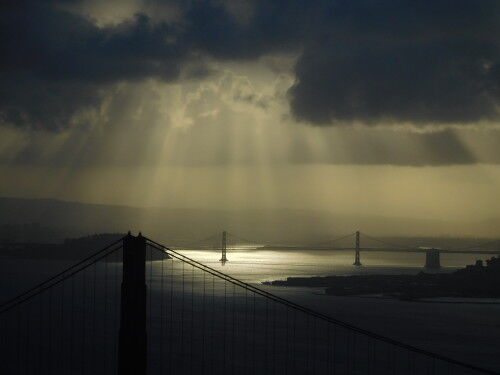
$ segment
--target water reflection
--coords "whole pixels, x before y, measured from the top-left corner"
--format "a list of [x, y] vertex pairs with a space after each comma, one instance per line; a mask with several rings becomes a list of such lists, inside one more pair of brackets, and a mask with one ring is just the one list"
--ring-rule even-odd
[[[227, 255], [228, 261], [223, 263], [219, 261], [220, 253], [215, 250], [180, 250], [187, 256], [216, 269], [248, 282], [255, 283], [289, 277], [367, 274], [415, 274], [423, 270], [425, 263], [425, 253], [365, 252], [361, 252], [362, 267], [353, 266], [354, 250], [316, 251], [318, 250], [290, 251], [235, 249], [229, 249]], [[450, 272], [465, 265], [474, 263], [476, 259], [489, 257], [479, 254], [441, 254], [441, 262], [442, 268], [439, 272]]]

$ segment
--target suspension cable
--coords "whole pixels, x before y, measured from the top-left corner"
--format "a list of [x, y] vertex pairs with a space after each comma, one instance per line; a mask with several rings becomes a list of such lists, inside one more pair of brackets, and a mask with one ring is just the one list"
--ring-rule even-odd
[[491, 244], [500, 242], [500, 239], [494, 239], [496, 240], [489, 241], [474, 245], [463, 247], [452, 249], [453, 250], [460, 250], [475, 249], [479, 247], [480, 247]]
[[0, 305], [0, 313], [2, 313], [4, 308], [18, 299], [28, 294], [63, 275], [72, 269], [77, 267], [83, 264], [94, 257], [97, 256], [119, 242], [123, 240], [124, 236], [91, 255], [80, 261], [68, 268], [53, 276], [39, 284], [20, 294], [10, 300], [7, 301]]
[[328, 240], [317, 243], [317, 245], [324, 244], [331, 244], [342, 240], [353, 236], [356, 234], [354, 233], [350, 233], [352, 234], [345, 235]]
[[397, 248], [403, 248], [410, 249], [414, 249], [414, 247], [409, 246], [405, 245], [397, 244], [379, 239], [368, 235], [364, 233], [359, 233], [361, 234], [365, 237], [366, 237], [372, 240], [376, 241], [385, 245], [391, 246]]
[[[99, 261], [109, 255], [122, 248], [121, 244], [114, 248], [110, 248], [122, 240], [120, 239], [107, 246], [96, 253], [88, 257], [65, 270], [50, 278], [1, 305], [0, 306], [0, 315], [10, 310], [16, 306], [38, 295], [48, 289], [64, 281], [74, 275]], [[85, 265], [89, 260], [93, 260], [91, 262]], [[73, 270], [72, 273], [68, 271]], [[95, 259], [91, 259], [95, 257]]]
[[283, 298], [275, 295], [216, 270], [182, 254], [150, 239], [146, 238], [150, 245], [158, 251], [164, 253], [168, 250], [167, 254], [172, 257], [199, 269], [221, 279], [253, 292], [256, 294], [292, 308], [306, 314], [364, 335], [380, 341], [440, 360], [473, 370], [489, 374], [499, 374], [491, 370], [485, 369], [432, 352], [422, 349], [413, 346], [358, 327], [316, 311]]

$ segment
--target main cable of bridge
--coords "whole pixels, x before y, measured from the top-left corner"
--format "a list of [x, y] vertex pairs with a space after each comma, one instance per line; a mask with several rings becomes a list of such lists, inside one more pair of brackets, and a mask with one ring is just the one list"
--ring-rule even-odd
[[349, 234], [340, 236], [329, 240], [320, 242], [321, 243], [316, 243], [316, 245], [327, 244], [332, 244], [339, 241], [352, 237], [356, 235], [356, 232], [354, 232]]
[[391, 242], [379, 239], [380, 238], [373, 237], [365, 233], [361, 232], [359, 233], [364, 237], [368, 238], [372, 240], [383, 244], [387, 246], [389, 246], [395, 249], [401, 248], [410, 249], [414, 249], [414, 247], [409, 246], [400, 244], [396, 244]]
[[[414, 247], [406, 245], [398, 244], [384, 240], [374, 237], [362, 232], [359, 232], [362, 236], [378, 242], [391, 247], [394, 249], [401, 249], [401, 248], [410, 250], [414, 250], [419, 249]], [[500, 242], [500, 239], [493, 240], [477, 244], [462, 247], [445, 249], [441, 249], [439, 250], [454, 251], [458, 251], [471, 249], [471, 250], [480, 248], [480, 247]]]
[[[316, 318], [348, 330], [391, 345], [438, 360], [480, 372], [491, 374], [496, 374], [496, 372], [481, 368], [434, 353], [411, 346], [404, 343], [360, 328], [308, 308], [273, 294], [225, 274], [201, 263], [150, 239], [146, 239], [148, 246], [163, 254], [167, 254], [183, 263], [183, 299], [184, 297], [184, 264], [187, 264], [212, 276], [239, 287], [265, 298], [266, 302], [271, 301], [278, 303], [296, 311], [300, 311], [308, 316]], [[84, 271], [82, 281], [86, 286], [85, 270], [100, 260], [122, 248], [122, 244], [118, 244], [118, 240], [83, 260], [41, 283], [8, 302], [12, 305], [2, 304], [1, 308], [10, 309], [47, 290], [51, 290], [55, 286], [81, 271]], [[91, 281], [93, 288], [90, 300], [83, 295], [83, 303], [89, 302], [88, 308], [83, 307], [83, 312], [90, 309], [92, 316], [91, 330], [87, 333], [92, 337], [92, 342], [95, 341], [95, 326], [96, 308], [95, 295], [97, 285], [95, 275], [96, 270], [94, 267]], [[194, 319], [193, 297], [195, 285], [191, 284], [191, 319]], [[153, 258], [150, 253], [149, 276], [149, 283], [152, 283], [153, 270], [152, 265]], [[51, 295], [49, 295], [49, 334], [51, 330]], [[81, 355], [82, 366], [85, 366], [85, 355]], [[95, 347], [89, 348], [95, 357]], [[273, 304], [273, 323], [276, 318]], [[191, 282], [194, 282], [194, 273], [191, 273]], [[49, 335], [49, 353], [52, 341]], [[85, 336], [85, 328], [81, 333]], [[150, 324], [151, 322], [151, 307], [150, 310]], [[223, 301], [226, 303], [226, 294]], [[85, 337], [82, 342], [85, 343]]]
[[379, 341], [399, 347], [412, 352], [424, 355], [429, 357], [476, 371], [485, 373], [498, 375], [497, 372], [479, 367], [447, 357], [443, 355], [428, 351], [361, 328], [319, 312], [268, 292], [264, 290], [230, 276], [171, 249], [164, 245], [146, 237], [149, 246], [162, 253], [166, 253], [172, 257], [225, 281], [261, 296], [265, 298], [319, 319], [347, 329]]
[[452, 250], [460, 250], [475, 249], [479, 248], [483, 246], [492, 244], [500, 242], [500, 239], [494, 239], [496, 240], [486, 241], [488, 242], [481, 243], [474, 245], [467, 246], [465, 247], [455, 248]]
[[31, 288], [11, 299], [5, 302], [0, 305], [0, 315], [10, 310], [16, 306], [24, 302], [33, 298], [48, 289], [64, 281], [70, 277], [89, 267], [109, 255], [122, 248], [122, 244], [123, 238], [120, 238], [112, 243], [71, 266]]
[[[332, 244], [339, 241], [352, 237], [357, 233], [354, 232], [349, 234], [336, 237], [332, 239], [315, 244], [315, 245], [324, 244]], [[251, 244], [258, 244], [263, 242], [264, 241], [256, 240], [252, 240], [244, 238], [234, 234], [234, 233], [227, 232], [229, 235], [237, 240]]]

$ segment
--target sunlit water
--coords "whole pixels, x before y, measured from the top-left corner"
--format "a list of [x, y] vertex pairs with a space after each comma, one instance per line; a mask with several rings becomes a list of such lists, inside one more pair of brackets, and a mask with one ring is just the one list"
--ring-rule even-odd
[[[425, 253], [400, 252], [361, 252], [362, 267], [354, 266], [354, 251], [350, 250], [340, 251], [314, 251], [310, 250], [300, 251], [246, 250], [227, 250], [228, 261], [224, 264], [220, 263], [221, 253], [213, 251], [181, 250], [183, 254], [223, 272], [252, 283], [297, 277], [366, 274], [416, 274], [424, 270], [425, 260]], [[478, 259], [486, 259], [489, 255], [473, 254], [441, 254], [441, 263], [442, 269], [438, 272], [451, 272], [468, 264], [472, 264]]]
[[[281, 280], [292, 277], [369, 274], [416, 274], [422, 271], [433, 272], [425, 269], [425, 254], [408, 252], [361, 252], [362, 267], [354, 266], [354, 251], [350, 250], [340, 251], [320, 251], [304, 250], [284, 251], [241, 249], [229, 249], [227, 253], [228, 262], [223, 264], [219, 261], [221, 257], [220, 252], [212, 250], [177, 250], [182, 254], [222, 272], [226, 273], [243, 281], [261, 286], [263, 281]], [[0, 300], [5, 300], [40, 282], [72, 265], [74, 261], [41, 260], [0, 258], [0, 288], [2, 293]], [[491, 255], [477, 254], [441, 254], [441, 269], [437, 272], [451, 272], [468, 264], [472, 264], [478, 259], [487, 259]], [[160, 265], [156, 264], [155, 268], [157, 273]], [[318, 292], [312, 288], [305, 291]]]
[[[255, 285], [336, 318], [383, 335], [476, 364], [483, 364], [490, 368], [500, 369], [500, 360], [497, 355], [500, 350], [500, 304], [458, 303], [424, 303], [401, 301], [390, 299], [326, 296], [323, 288], [288, 288], [262, 285], [263, 281], [283, 279], [290, 277], [367, 274], [416, 274], [424, 270], [425, 253], [361, 252], [362, 267], [353, 266], [354, 251], [286, 251], [229, 249], [227, 254], [228, 260], [224, 265], [219, 260], [221, 256], [219, 251], [181, 250], [182, 254], [241, 280]], [[73, 264], [73, 261], [46, 261], [21, 259], [0, 259], [0, 296], [4, 301]], [[478, 259], [488, 259], [490, 255], [472, 254], [441, 254], [441, 272], [449, 272], [473, 263]], [[147, 275], [152, 275], [151, 292], [158, 294], [162, 262], [154, 262]], [[176, 289], [180, 289], [181, 264], [175, 261]], [[191, 268], [185, 267], [188, 291]], [[193, 275], [197, 282], [203, 280], [201, 271]], [[222, 283], [215, 292], [220, 295], [225, 291]], [[201, 293], [201, 286], [197, 286], [194, 293]], [[173, 263], [168, 261], [165, 266]]]

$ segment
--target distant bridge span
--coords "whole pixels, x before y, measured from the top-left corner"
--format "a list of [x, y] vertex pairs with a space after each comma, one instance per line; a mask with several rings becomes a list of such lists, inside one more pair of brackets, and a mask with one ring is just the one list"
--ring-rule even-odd
[[[435, 250], [441, 253], [473, 254], [491, 254], [495, 255], [500, 254], [500, 249], [496, 250], [469, 250], [451, 249], [429, 248], [391, 248], [371, 247], [365, 248], [361, 247], [357, 250], [361, 251], [380, 252], [410, 252], [425, 253], [431, 250]], [[356, 250], [355, 247], [289, 247], [275, 247], [268, 246], [264, 247], [258, 248], [255, 249], [282, 250], [286, 249], [295, 250], [324, 250], [335, 251]]]
[[[426, 261], [425, 266], [428, 268], [440, 268], [440, 257], [441, 253], [454, 254], [500, 255], [500, 249], [481, 249], [481, 246], [490, 245], [494, 243], [500, 243], [500, 240], [489, 241], [482, 244], [459, 248], [415, 247], [392, 243], [386, 241], [378, 238], [372, 237], [359, 231], [333, 239], [321, 246], [317, 244], [310, 246], [289, 246], [268, 244], [259, 246], [260, 241], [249, 240], [241, 238], [224, 230], [222, 233], [222, 238], [217, 235], [211, 235], [208, 239], [216, 239], [220, 245], [214, 246], [208, 246], [203, 241], [189, 246], [182, 246], [177, 249], [223, 250], [221, 261], [224, 263], [228, 260], [226, 254], [227, 250], [276, 250], [299, 251], [313, 250], [324, 251], [339, 251], [354, 250], [355, 256], [353, 265], [358, 266], [362, 266], [360, 252], [391, 252], [422, 253], [426, 253]], [[370, 240], [380, 243], [383, 246], [377, 247], [361, 247], [361, 235]], [[331, 246], [335, 243], [342, 240], [346, 240], [353, 237], [355, 247], [341, 246]], [[228, 243], [228, 235], [235, 238], [236, 242], [232, 245]]]

